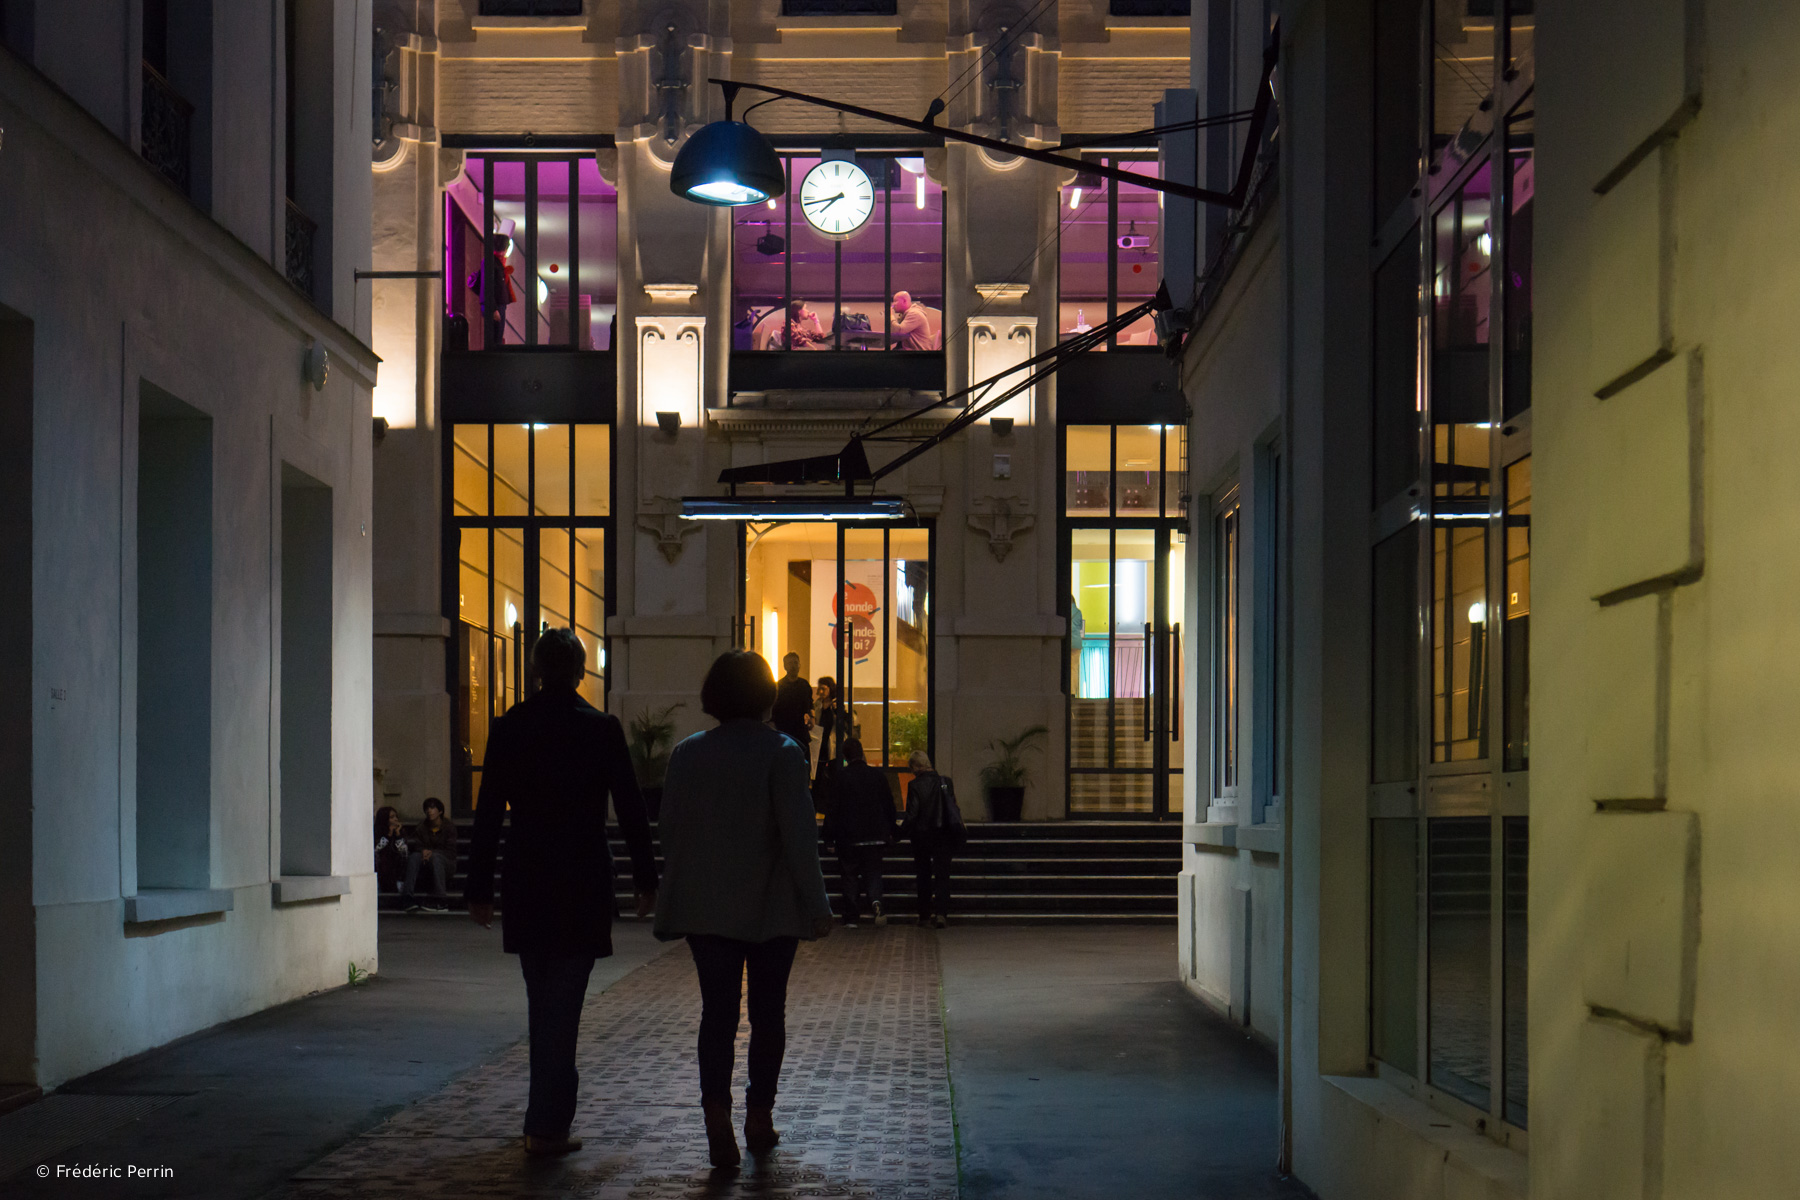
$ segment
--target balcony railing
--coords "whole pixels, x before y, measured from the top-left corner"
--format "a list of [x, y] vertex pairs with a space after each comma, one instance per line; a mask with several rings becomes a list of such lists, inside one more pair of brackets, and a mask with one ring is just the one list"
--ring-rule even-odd
[[582, 0], [480, 0], [479, 11], [482, 16], [540, 17], [580, 17], [583, 12]]
[[143, 64], [143, 82], [141, 106], [141, 156], [176, 188], [187, 194], [190, 180], [190, 133], [194, 107], [174, 89], [156, 69], [147, 62]]
[[314, 297], [314, 243], [318, 225], [289, 199], [286, 203], [285, 273], [291, 284], [310, 298]]

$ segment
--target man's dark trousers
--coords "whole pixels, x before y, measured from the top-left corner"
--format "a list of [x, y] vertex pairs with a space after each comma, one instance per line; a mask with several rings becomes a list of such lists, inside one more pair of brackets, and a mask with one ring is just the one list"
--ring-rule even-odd
[[588, 982], [596, 957], [527, 951], [519, 955], [527, 990], [530, 1055], [530, 1088], [523, 1132], [530, 1136], [556, 1139], [568, 1136], [577, 1104], [578, 1074], [575, 1061], [579, 1023]]

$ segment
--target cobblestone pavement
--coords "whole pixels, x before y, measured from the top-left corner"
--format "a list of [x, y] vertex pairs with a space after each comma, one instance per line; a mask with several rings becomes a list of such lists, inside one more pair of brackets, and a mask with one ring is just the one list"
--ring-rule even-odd
[[[787, 1056], [775, 1115], [783, 1143], [760, 1163], [747, 1156], [741, 1173], [714, 1172], [707, 1166], [694, 1053], [701, 1001], [686, 947], [677, 947], [587, 1003], [582, 1022], [580, 1102], [573, 1131], [586, 1142], [582, 1151], [561, 1160], [527, 1160], [518, 1144], [528, 1078], [527, 1046], [521, 1042], [309, 1167], [273, 1195], [288, 1200], [478, 1197], [590, 1197], [596, 1200], [661, 1200], [666, 1197], [839, 1197], [956, 1200], [957, 1168], [939, 996], [938, 945], [928, 933], [910, 928], [836, 932], [823, 942], [802, 944], [789, 987]], [[747, 1023], [739, 1030], [737, 1075], [739, 1128]]]

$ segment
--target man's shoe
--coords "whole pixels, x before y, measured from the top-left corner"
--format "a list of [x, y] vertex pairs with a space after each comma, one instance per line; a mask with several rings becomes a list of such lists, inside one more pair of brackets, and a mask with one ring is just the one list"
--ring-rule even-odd
[[887, 918], [879, 901], [873, 904], [874, 921], [873, 922], [876, 927], [884, 927], [887, 923]]
[[423, 911], [423, 906], [415, 900], [410, 900], [406, 903], [404, 911], [408, 914], [415, 914]]
[[933, 918], [933, 924], [936, 929], [944, 929], [947, 925], [947, 920], [943, 915], [939, 915]]
[[772, 1123], [772, 1106], [749, 1105], [747, 1109], [744, 1128], [745, 1146], [751, 1154], [760, 1156], [771, 1150], [779, 1143], [780, 1137]]
[[728, 1169], [738, 1167], [742, 1161], [731, 1119], [731, 1106], [729, 1102], [702, 1103], [711, 1166], [715, 1168]]
[[580, 1138], [565, 1136], [559, 1138], [538, 1136], [526, 1134], [523, 1139], [525, 1153], [535, 1157], [545, 1157], [566, 1155], [580, 1150], [583, 1144]]

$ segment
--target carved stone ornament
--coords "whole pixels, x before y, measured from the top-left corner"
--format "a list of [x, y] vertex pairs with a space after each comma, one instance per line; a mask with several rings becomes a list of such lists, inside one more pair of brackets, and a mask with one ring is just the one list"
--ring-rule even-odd
[[1029, 500], [1014, 496], [999, 497], [987, 496], [975, 501], [976, 512], [967, 517], [968, 527], [987, 536], [990, 550], [998, 562], [1003, 562], [1012, 548], [1014, 537], [1032, 528], [1036, 517], [1028, 512]]
[[638, 529], [657, 537], [657, 548], [672, 566], [680, 557], [685, 545], [685, 539], [701, 529], [699, 522], [684, 520], [680, 515], [679, 502], [663, 497], [656, 497], [640, 510], [637, 521]]

